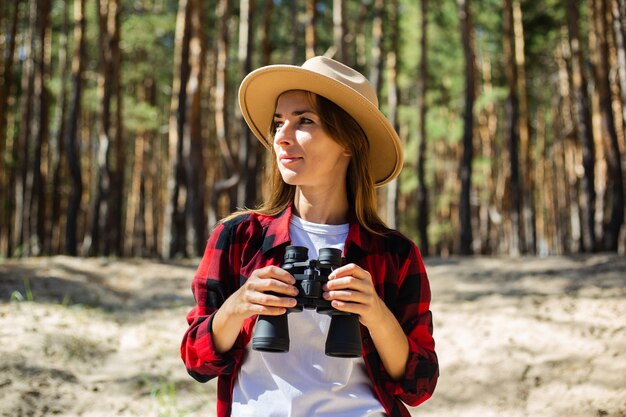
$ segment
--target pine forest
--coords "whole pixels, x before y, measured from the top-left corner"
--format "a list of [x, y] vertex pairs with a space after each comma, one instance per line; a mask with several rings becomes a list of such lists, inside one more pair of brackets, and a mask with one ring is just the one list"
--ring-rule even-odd
[[2, 0], [0, 10], [0, 258], [51, 255], [176, 258], [201, 256], [213, 225], [236, 208], [255, 207], [266, 193], [268, 153], [247, 129], [237, 105], [237, 90], [243, 77], [257, 67], [275, 63], [299, 65], [314, 55], [328, 55], [364, 73], [378, 92], [382, 110], [398, 130], [405, 149], [405, 164], [399, 179], [378, 190], [379, 210], [387, 224], [414, 239], [424, 255], [555, 255], [600, 252], [625, 253], [624, 201], [626, 165], [626, 0], [388, 0], [210, 0]]

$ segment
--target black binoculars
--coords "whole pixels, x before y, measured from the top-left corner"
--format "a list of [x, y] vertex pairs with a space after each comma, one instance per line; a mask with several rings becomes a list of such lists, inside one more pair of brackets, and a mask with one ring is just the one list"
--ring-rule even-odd
[[252, 342], [252, 349], [269, 352], [289, 352], [288, 312], [300, 312], [304, 309], [315, 309], [317, 313], [324, 314], [331, 316], [331, 322], [325, 345], [325, 354], [334, 357], [352, 358], [361, 356], [361, 340], [359, 319], [357, 315], [340, 311], [332, 307], [330, 301], [323, 299], [323, 285], [328, 281], [328, 277], [331, 272], [342, 265], [341, 250], [333, 248], [320, 248], [319, 258], [315, 260], [308, 260], [308, 248], [299, 246], [287, 246], [282, 269], [289, 271], [295, 278], [298, 291], [296, 306], [288, 309], [286, 314], [275, 316], [260, 315], [255, 326]]

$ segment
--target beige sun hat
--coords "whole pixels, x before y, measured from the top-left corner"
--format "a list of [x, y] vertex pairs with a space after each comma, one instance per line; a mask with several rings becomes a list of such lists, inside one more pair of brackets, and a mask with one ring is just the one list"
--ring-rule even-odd
[[370, 165], [376, 186], [384, 185], [398, 176], [403, 164], [403, 153], [399, 137], [391, 124], [378, 108], [378, 99], [372, 86], [362, 74], [341, 63], [326, 57], [319, 56], [307, 60], [301, 67], [290, 65], [271, 65], [260, 68], [247, 75], [242, 82], [239, 91], [239, 104], [243, 115], [248, 125], [254, 134], [268, 149], [272, 148], [270, 131], [278, 97], [284, 92], [292, 90], [306, 90], [322, 96], [335, 103], [353, 117], [365, 132], [370, 144]]

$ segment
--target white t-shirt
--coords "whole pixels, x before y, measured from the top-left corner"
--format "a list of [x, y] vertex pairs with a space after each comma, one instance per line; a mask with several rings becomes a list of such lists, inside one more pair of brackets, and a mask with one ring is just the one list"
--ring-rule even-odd
[[[369, 379], [363, 358], [333, 358], [325, 355], [325, 344], [331, 317], [306, 309], [302, 312], [288, 314], [290, 349], [288, 353], [263, 352], [252, 350], [252, 343], [248, 344], [245, 357], [234, 384], [232, 411], [232, 416], [269, 417], [377, 417], [386, 416], [384, 408], [376, 397]], [[349, 224], [335, 225], [317, 224], [292, 216], [290, 226], [290, 235], [293, 245], [308, 247], [310, 259], [316, 258], [320, 248], [331, 247], [343, 250], [348, 231]]]

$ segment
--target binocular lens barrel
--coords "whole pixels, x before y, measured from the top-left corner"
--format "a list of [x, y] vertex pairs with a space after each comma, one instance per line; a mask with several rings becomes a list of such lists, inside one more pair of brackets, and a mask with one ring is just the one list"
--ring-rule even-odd
[[362, 342], [361, 344], [360, 326], [358, 316], [351, 314], [332, 315], [330, 326], [325, 345], [325, 352], [327, 356], [346, 358], [353, 358], [361, 356]]
[[252, 342], [253, 349], [268, 352], [288, 352], [290, 343], [289, 339], [288, 322], [287, 314], [276, 316], [268, 316], [262, 315], [258, 317], [254, 332], [254, 336]]

